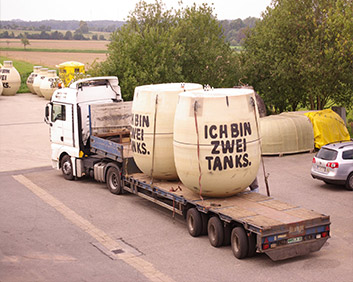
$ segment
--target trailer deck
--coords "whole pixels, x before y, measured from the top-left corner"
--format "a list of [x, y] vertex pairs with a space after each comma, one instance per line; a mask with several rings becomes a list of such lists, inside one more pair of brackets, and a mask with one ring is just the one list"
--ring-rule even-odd
[[[185, 211], [192, 206], [196, 208], [199, 212], [206, 214], [210, 217], [217, 214], [223, 223], [232, 226], [240, 224], [248, 231], [257, 234], [257, 243], [259, 251], [267, 254], [274, 260], [280, 260], [291, 257], [306, 254], [320, 249], [329, 237], [329, 231], [330, 221], [329, 216], [318, 213], [314, 211], [286, 203], [258, 193], [247, 192], [239, 193], [234, 196], [225, 198], [202, 198], [197, 194], [188, 189], [180, 182], [176, 182], [157, 180], [153, 180], [145, 174], [139, 173], [124, 176], [125, 185], [124, 189], [131, 193], [136, 194], [163, 206], [176, 213], [185, 215]], [[288, 252], [289, 247], [291, 247], [291, 251]]]

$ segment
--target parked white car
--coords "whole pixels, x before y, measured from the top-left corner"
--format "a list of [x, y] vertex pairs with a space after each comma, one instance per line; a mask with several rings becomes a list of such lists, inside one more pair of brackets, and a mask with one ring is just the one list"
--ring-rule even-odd
[[321, 148], [313, 159], [312, 162], [311, 174], [313, 178], [321, 180], [327, 183], [345, 185], [348, 190], [353, 190], [353, 141], [343, 141], [343, 142], [327, 144], [327, 145], [321, 147]]

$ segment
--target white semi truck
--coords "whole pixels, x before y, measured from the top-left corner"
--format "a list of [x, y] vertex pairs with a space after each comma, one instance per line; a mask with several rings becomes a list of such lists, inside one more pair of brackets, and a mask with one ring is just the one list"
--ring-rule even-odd
[[155, 180], [144, 174], [136, 167], [132, 154], [130, 138], [131, 102], [123, 102], [117, 77], [98, 77], [84, 79], [73, 83], [70, 87], [56, 90], [45, 109], [45, 120], [50, 126], [51, 154], [53, 168], [60, 169], [67, 180], [79, 179], [84, 176], [89, 176], [100, 182], [105, 182], [109, 190], [114, 194], [132, 193], [151, 201], [185, 217], [189, 234], [195, 237], [207, 234], [211, 245], [215, 247], [230, 244], [234, 255], [240, 259], [253, 256], [256, 252], [265, 253], [273, 260], [282, 260], [320, 250], [330, 236], [330, 220], [329, 216], [276, 200], [270, 197], [256, 193], [239, 193], [234, 196], [225, 198], [202, 198], [178, 182]]

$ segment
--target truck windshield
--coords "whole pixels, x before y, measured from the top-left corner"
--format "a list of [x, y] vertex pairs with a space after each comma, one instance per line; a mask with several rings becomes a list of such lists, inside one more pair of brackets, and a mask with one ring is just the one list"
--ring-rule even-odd
[[317, 157], [324, 160], [335, 160], [337, 156], [337, 151], [325, 148], [321, 148], [317, 154]]

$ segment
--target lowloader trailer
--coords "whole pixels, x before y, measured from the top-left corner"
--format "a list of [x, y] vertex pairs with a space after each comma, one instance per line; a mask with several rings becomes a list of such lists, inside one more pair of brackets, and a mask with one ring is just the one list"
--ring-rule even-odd
[[59, 89], [53, 94], [51, 102], [46, 107], [45, 121], [50, 125], [50, 135], [52, 151], [52, 164], [54, 168], [60, 169], [66, 179], [71, 180], [89, 175], [99, 182], [105, 182], [111, 193], [116, 194], [132, 193], [170, 210], [174, 213], [185, 217], [189, 234], [194, 237], [207, 234], [211, 245], [217, 247], [230, 244], [235, 257], [241, 259], [252, 256], [257, 252], [266, 254], [275, 261], [308, 254], [319, 250], [330, 237], [330, 217], [308, 209], [286, 203], [258, 193], [244, 192], [225, 198], [202, 197], [186, 188], [180, 181], [166, 181], [153, 179], [138, 169], [132, 156], [132, 150], [139, 150], [130, 143], [131, 102], [122, 102], [117, 77], [101, 77], [84, 79], [74, 83], [69, 88]]

